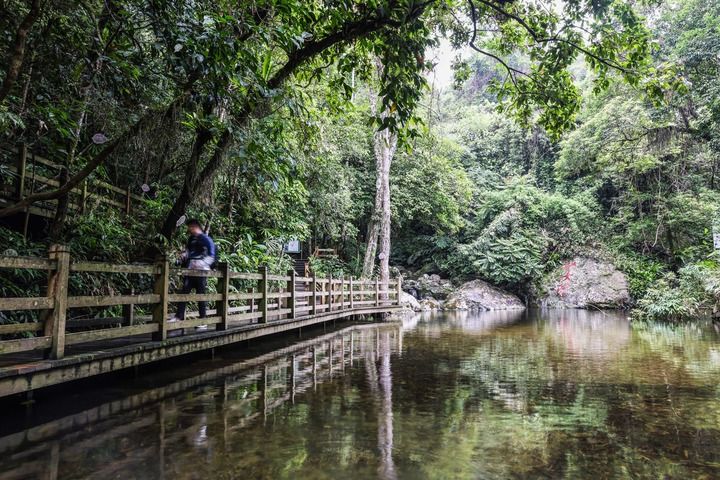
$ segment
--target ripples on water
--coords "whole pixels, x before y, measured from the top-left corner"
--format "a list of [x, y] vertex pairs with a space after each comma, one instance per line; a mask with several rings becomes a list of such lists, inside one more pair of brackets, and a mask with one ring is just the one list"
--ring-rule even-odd
[[720, 478], [720, 336], [709, 322], [681, 326], [631, 325], [621, 314], [579, 311], [550, 312], [507, 312], [420, 316], [400, 324], [356, 325], [250, 358], [239, 359], [237, 351], [225, 351], [222, 358], [145, 373], [135, 380], [117, 378], [118, 385], [106, 385], [75, 395], [81, 408], [64, 405], [48, 417], [50, 399], [44, 397], [25, 421], [7, 418], [0, 427], [0, 478], [204, 479], [471, 478]]

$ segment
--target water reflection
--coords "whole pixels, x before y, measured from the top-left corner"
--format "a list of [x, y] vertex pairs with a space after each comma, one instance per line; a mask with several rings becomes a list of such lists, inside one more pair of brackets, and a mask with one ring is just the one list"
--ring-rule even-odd
[[[118, 400], [18, 432], [0, 437], [0, 479], [38, 478], [98, 478], [123, 472], [124, 478], [200, 478], [192, 467], [199, 458], [203, 464], [209, 465], [218, 460], [218, 452], [230, 453], [234, 435], [244, 429], [267, 423], [275, 411], [295, 402], [297, 397], [344, 376], [346, 371], [363, 363], [368, 373], [373, 372], [373, 386], [378, 406], [377, 450], [380, 454], [383, 477], [396, 478], [392, 461], [392, 377], [390, 371], [390, 356], [398, 352], [400, 324], [355, 326], [236, 364], [227, 366]], [[344, 387], [352, 386], [352, 381], [346, 379]], [[62, 446], [55, 438], [62, 438]]]
[[228, 362], [164, 385], [118, 396], [112, 401], [19, 431], [0, 435], [0, 478], [39, 478], [268, 478], [379, 478], [383, 479], [426, 478], [716, 478], [720, 477], [720, 387], [720, 338], [710, 324], [699, 322], [683, 326], [631, 325], [622, 314], [580, 311], [502, 312], [421, 315], [402, 324], [357, 325], [240, 362]]
[[[392, 480], [397, 478], [393, 456], [393, 419], [392, 396], [392, 377], [390, 365], [390, 359], [393, 341], [391, 343], [390, 332], [385, 331], [381, 334], [379, 329], [376, 333], [376, 341], [374, 345], [376, 349], [375, 359], [366, 359], [365, 366], [368, 373], [369, 388], [376, 398], [377, 410], [379, 464], [378, 471], [378, 478]], [[379, 356], [379, 367], [377, 360]]]
[[568, 352], [575, 356], [583, 358], [594, 358], [598, 359], [618, 353], [630, 341], [631, 335], [630, 323], [628, 319], [613, 312], [576, 310], [563, 310], [557, 312], [546, 321], [550, 327], [547, 334], [561, 343]]
[[423, 332], [426, 336], [438, 338], [449, 329], [461, 330], [465, 334], [488, 334], [499, 328], [512, 325], [526, 318], [526, 312], [522, 310], [505, 310], [501, 311], [477, 312], [466, 311], [445, 312], [441, 315], [431, 312], [424, 312], [402, 322], [404, 330], [417, 329]]

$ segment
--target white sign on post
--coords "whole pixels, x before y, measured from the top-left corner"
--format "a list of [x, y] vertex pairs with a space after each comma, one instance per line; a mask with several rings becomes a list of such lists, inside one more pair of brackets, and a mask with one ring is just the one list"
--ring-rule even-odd
[[285, 249], [287, 253], [300, 253], [300, 242], [296, 239], [292, 239], [288, 241], [288, 242]]
[[713, 241], [715, 250], [720, 251], [720, 229], [714, 227], [713, 232]]

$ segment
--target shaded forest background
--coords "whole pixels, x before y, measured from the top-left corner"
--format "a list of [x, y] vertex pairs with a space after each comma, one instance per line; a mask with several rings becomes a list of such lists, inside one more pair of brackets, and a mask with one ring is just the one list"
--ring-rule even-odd
[[[13, 229], [3, 228], [4, 247], [22, 254], [44, 255], [49, 241], [63, 241], [81, 258], [130, 262], [179, 248], [185, 238], [176, 221], [183, 215], [208, 221], [222, 257], [239, 270], [252, 270], [265, 263], [280, 273], [291, 267], [281, 245], [295, 237], [313, 245], [338, 249], [338, 259], [313, 261], [317, 273], [361, 274], [376, 192], [376, 131], [388, 128], [400, 137], [390, 171], [392, 242], [391, 265], [415, 273], [437, 273], [457, 280], [480, 278], [527, 297], [564, 260], [580, 254], [609, 259], [627, 273], [639, 314], [648, 318], [685, 318], [716, 304], [720, 294], [719, 258], [713, 253], [712, 230], [720, 224], [720, 75], [720, 4], [715, 1], [685, 0], [636, 6], [646, 20], [648, 38], [631, 29], [622, 41], [638, 46], [636, 66], [655, 83], [642, 84], [621, 69], [606, 68], [586, 55], [569, 55], [555, 77], [543, 79], [532, 52], [507, 49], [495, 38], [483, 38], [484, 49], [505, 54], [503, 63], [478, 51], [457, 61], [455, 89], [433, 84], [432, 59], [424, 56], [443, 34], [460, 47], [476, 32], [457, 26], [440, 4], [403, 2], [388, 14], [359, 8], [307, 11], [297, 2], [262, 2], [241, 12], [244, 22], [236, 23], [219, 9], [180, 2], [148, 2], [146, 7], [102, 1], [75, 7], [73, 2], [3, 2], [2, 29], [0, 55], [10, 59], [24, 21], [34, 20], [26, 42], [23, 64], [12, 87], [1, 89], [0, 138], [5, 147], [22, 143], [76, 173], [93, 164], [92, 176], [140, 194], [144, 183], [157, 194], [131, 216], [95, 207], [80, 216], [62, 213], [27, 241]], [[531, 71], [542, 86], [507, 85], [525, 79], [519, 71]], [[23, 287], [16, 279], [3, 279], [0, 286], [6, 293]], [[2, 183], [13, 183], [13, 173], [0, 164]], [[529, 104], [517, 91], [537, 87]], [[502, 32], [521, 45], [517, 31]], [[108, 142], [92, 141], [99, 132]]]

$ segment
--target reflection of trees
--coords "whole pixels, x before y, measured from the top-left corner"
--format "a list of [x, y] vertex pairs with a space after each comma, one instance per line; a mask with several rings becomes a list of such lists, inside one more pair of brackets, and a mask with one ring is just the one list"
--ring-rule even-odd
[[393, 457], [393, 419], [392, 396], [392, 377], [390, 361], [392, 348], [397, 342], [391, 341], [390, 332], [386, 331], [381, 334], [378, 329], [375, 342], [364, 344], [364, 366], [368, 388], [373, 400], [374, 408], [377, 412], [377, 448], [379, 456], [378, 478], [391, 480], [397, 478]]
[[629, 321], [618, 314], [599, 311], [575, 310], [560, 310], [547, 320], [550, 335], [554, 338], [561, 340], [567, 352], [582, 358], [601, 358], [614, 355], [630, 340], [630, 328]]
[[[521, 320], [525, 314], [525, 310], [502, 310], [498, 311], [478, 312], [464, 311], [436, 313], [425, 312], [412, 319], [416, 325], [418, 331], [429, 337], [437, 338], [444, 334], [448, 329], [460, 329], [466, 334], [488, 334], [499, 328], [509, 326]], [[402, 327], [408, 328], [405, 322]]]
[[[423, 456], [420, 475], [432, 478], [508, 478], [547, 477], [584, 478], [591, 472], [601, 478], [692, 478], [715, 471], [709, 462], [720, 461], [720, 456], [713, 447], [720, 439], [720, 390], [716, 386], [714, 352], [718, 341], [708, 342], [687, 334], [673, 346], [655, 338], [656, 348], [648, 348], [648, 339], [631, 328], [624, 318], [609, 313], [573, 312], [547, 312], [539, 323], [524, 322], [494, 329], [491, 335], [467, 336], [445, 320], [429, 327], [420, 323], [417, 332], [405, 333], [408, 348], [395, 376], [413, 383], [413, 395], [396, 388], [395, 428], [403, 431], [402, 443], [394, 445], [398, 453], [421, 443], [432, 455]], [[416, 362], [425, 367], [414, 368]]]
[[720, 335], [715, 331], [713, 323], [709, 320], [682, 324], [633, 322], [633, 331], [636, 337], [641, 340], [644, 352], [651, 352], [670, 365], [683, 365], [689, 375], [693, 378], [704, 378], [708, 381], [715, 382], [720, 371]]
[[[138, 394], [45, 424], [30, 430], [0, 438], [0, 468], [3, 478], [36, 478], [46, 472], [72, 472], [79, 477], [92, 472], [93, 478], [122, 476], [128, 478], [181, 478], [214, 477], [213, 471], [226, 473], [235, 469], [259, 468], [271, 478], [282, 478], [282, 471], [302, 470], [311, 453], [319, 448], [312, 437], [312, 432], [322, 431], [322, 427], [296, 429], [298, 425], [343, 415], [337, 410], [340, 405], [323, 405], [326, 397], [311, 392], [326, 387], [344, 392], [345, 386], [350, 386], [350, 367], [362, 357], [359, 352], [365, 349], [378, 353], [380, 360], [380, 374], [376, 377], [380, 402], [378, 413], [382, 431], [377, 433], [374, 443], [381, 451], [388, 478], [393, 478], [392, 451], [392, 411], [390, 355], [399, 340], [397, 325], [369, 325], [350, 328], [249, 360], [230, 365]], [[272, 429], [276, 412], [292, 410], [298, 410], [282, 423], [292, 434], [276, 437], [274, 442], [262, 442], [264, 429]], [[298, 394], [313, 397], [309, 403], [291, 406]], [[302, 446], [289, 455], [286, 449], [288, 444]], [[351, 437], [341, 442], [347, 448], [354, 444]], [[61, 448], [54, 440], [60, 433], [63, 439]], [[382, 344], [379, 349], [374, 346], [379, 337]], [[249, 477], [265, 478], [266, 474], [257, 474]], [[320, 456], [327, 455], [320, 446]], [[378, 456], [368, 451], [369, 458]]]
[[[720, 458], [720, 391], [717, 386], [717, 337], [700, 327], [674, 329], [629, 327], [622, 318], [577, 312], [545, 313], [539, 322], [467, 315], [420, 320], [416, 328], [402, 333], [403, 356], [395, 357], [402, 338], [396, 325], [370, 325], [331, 334], [236, 365], [230, 365], [160, 388], [146, 391], [14, 436], [0, 437], [2, 478], [38, 478], [48, 472], [72, 472], [79, 477], [92, 471], [97, 477], [152, 478], [298, 478], [333, 479], [344, 476], [367, 478], [586, 478], [589, 474], [601, 478], [712, 478]], [[192, 443], [204, 431], [203, 442]]]

